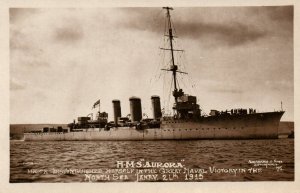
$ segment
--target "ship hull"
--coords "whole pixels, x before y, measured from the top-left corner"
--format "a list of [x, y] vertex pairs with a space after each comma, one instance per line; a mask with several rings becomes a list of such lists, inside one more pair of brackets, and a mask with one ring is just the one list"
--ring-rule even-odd
[[284, 112], [271, 112], [269, 113], [261, 113], [242, 115], [235, 115], [203, 118], [197, 121], [164, 120], [159, 128], [149, 128], [137, 130], [136, 127], [114, 127], [107, 131], [102, 128], [97, 130], [93, 129], [79, 132], [57, 133], [25, 133], [24, 136], [25, 141], [47, 141], [51, 140], [56, 141], [107, 141], [144, 140], [177, 140], [200, 139], [273, 139], [278, 138], [278, 128], [280, 120]]

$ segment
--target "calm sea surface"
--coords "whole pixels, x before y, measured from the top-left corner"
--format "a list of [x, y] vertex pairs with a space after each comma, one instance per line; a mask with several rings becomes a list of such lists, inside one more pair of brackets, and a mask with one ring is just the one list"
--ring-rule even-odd
[[[186, 141], [182, 140], [176, 141], [78, 141], [47, 141], [40, 142], [10, 141], [10, 182], [87, 182], [92, 181], [96, 182], [119, 181], [287, 181], [294, 180], [294, 139], [278, 139], [274, 140], [192, 140]], [[130, 171], [108, 170], [118, 168], [117, 161], [134, 161], [136, 164], [139, 160], [143, 164], [160, 162], [170, 164], [175, 163], [175, 165], [165, 165], [165, 167], [150, 167], [146, 165], [141, 166], [137, 165], [133, 168], [129, 166]], [[80, 173], [80, 171], [94, 171], [90, 173]], [[138, 170], [144, 172], [137, 175]], [[181, 170], [173, 170], [177, 168]]]

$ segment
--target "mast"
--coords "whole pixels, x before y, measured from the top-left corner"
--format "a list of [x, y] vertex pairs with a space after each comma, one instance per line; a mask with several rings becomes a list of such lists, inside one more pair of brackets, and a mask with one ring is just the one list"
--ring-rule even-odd
[[176, 64], [175, 66], [174, 51], [184, 51], [182, 50], [178, 50], [173, 48], [173, 39], [174, 39], [171, 20], [170, 10], [173, 10], [173, 8], [169, 7], [162, 7], [167, 11], [166, 15], [167, 15], [168, 30], [168, 34], [165, 36], [168, 36], [170, 44], [170, 49], [162, 48], [162, 49], [166, 50], [170, 50], [171, 54], [171, 58], [172, 64], [170, 68], [171, 69], [163, 69], [161, 70], [171, 71], [172, 73], [174, 84], [174, 88], [173, 95], [175, 99], [175, 104], [177, 104], [177, 98], [183, 95], [183, 93], [182, 89], [177, 90], [177, 82], [176, 73], [182, 73], [187, 74], [187, 73], [179, 71], [178, 72], [178, 67]]
[[[169, 7], [165, 7], [163, 8], [167, 10], [168, 29], [168, 34], [170, 45], [171, 56], [172, 66], [170, 70], [174, 73], [172, 73], [173, 75], [174, 87], [174, 92], [178, 91], [177, 90], [177, 86], [176, 75], [177, 66], [175, 66], [174, 56], [173, 45], [173, 37], [172, 28], [170, 12], [169, 10], [173, 10], [174, 9]], [[177, 103], [177, 97], [175, 96], [174, 95], [175, 99], [175, 103]]]

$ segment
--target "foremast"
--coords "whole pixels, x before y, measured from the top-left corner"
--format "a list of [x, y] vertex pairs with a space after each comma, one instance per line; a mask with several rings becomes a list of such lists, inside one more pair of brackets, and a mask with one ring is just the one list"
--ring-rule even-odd
[[177, 79], [176, 74], [179, 73], [183, 73], [187, 74], [184, 72], [178, 71], [178, 67], [175, 63], [174, 55], [174, 51], [182, 51], [184, 50], [180, 50], [174, 49], [173, 45], [173, 41], [175, 36], [173, 36], [173, 28], [171, 20], [170, 10], [173, 10], [173, 8], [169, 7], [163, 7], [166, 11], [167, 18], [168, 34], [165, 35], [168, 36], [170, 45], [170, 47], [169, 49], [163, 48], [165, 50], [170, 50], [171, 54], [171, 63], [170, 69], [164, 69], [162, 70], [170, 71], [172, 72], [174, 85], [173, 95], [175, 99], [175, 101], [176, 105], [178, 101], [178, 97], [182, 96], [183, 94], [183, 93], [182, 89], [178, 89], [177, 83]]
[[177, 83], [176, 75], [178, 67], [179, 66], [175, 65], [174, 53], [173, 44], [173, 39], [174, 39], [172, 26], [171, 19], [170, 10], [173, 10], [173, 8], [169, 7], [165, 7], [162, 9], [165, 9], [167, 11], [166, 16], [167, 14], [167, 18], [168, 34], [165, 36], [168, 36], [170, 45], [171, 59], [172, 64], [169, 70], [170, 71], [172, 71], [173, 78], [174, 84], [174, 88], [173, 95], [175, 99], [175, 103], [177, 103], [179, 92], [178, 94]]
[[166, 10], [167, 24], [168, 29], [166, 30], [167, 32], [166, 36], [168, 37], [170, 45], [168, 46], [171, 48], [161, 48], [164, 50], [169, 50], [171, 53], [171, 65], [169, 69], [161, 69], [163, 70], [172, 72], [174, 87], [173, 94], [175, 101], [175, 103], [173, 109], [175, 110], [175, 114], [177, 118], [199, 118], [200, 116], [200, 111], [199, 106], [196, 102], [196, 98], [195, 96], [191, 96], [184, 94], [183, 90], [178, 88], [177, 81], [177, 73], [181, 73], [186, 74], [188, 73], [180, 71], [179, 72], [178, 67], [175, 63], [174, 54], [175, 51], [184, 51], [182, 50], [174, 49], [173, 42], [175, 36], [173, 34], [173, 28], [171, 20], [170, 10], [174, 9], [170, 7], [164, 7], [162, 8]]

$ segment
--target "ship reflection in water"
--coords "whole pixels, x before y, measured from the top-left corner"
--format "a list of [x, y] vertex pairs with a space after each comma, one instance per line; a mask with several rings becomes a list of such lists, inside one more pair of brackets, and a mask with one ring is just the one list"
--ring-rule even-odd
[[[177, 141], [173, 140], [163, 140], [159, 142], [155, 141], [116, 141], [112, 142], [108, 141], [36, 141], [32, 142], [14, 141], [10, 141], [10, 182], [86, 182], [86, 178], [84, 174], [63, 174], [43, 173], [43, 171], [51, 171], [54, 169], [103, 169], [116, 168], [116, 160], [131, 161], [137, 161], [142, 159], [155, 162], [179, 162], [184, 164], [188, 168], [202, 168], [207, 169], [214, 166], [217, 168], [248, 168], [252, 167], [249, 161], [262, 160], [275, 160], [281, 163], [279, 172], [273, 167], [261, 167], [263, 172], [252, 174], [224, 174], [209, 173], [204, 175], [203, 179], [191, 180], [194, 181], [289, 181], [294, 180], [294, 139], [270, 139], [268, 140], [182, 140]], [[184, 175], [182, 175], [174, 181], [186, 181]], [[136, 177], [129, 175], [128, 181], [136, 181]], [[41, 170], [37, 174], [29, 173], [33, 169]]]

